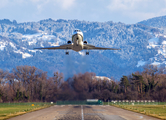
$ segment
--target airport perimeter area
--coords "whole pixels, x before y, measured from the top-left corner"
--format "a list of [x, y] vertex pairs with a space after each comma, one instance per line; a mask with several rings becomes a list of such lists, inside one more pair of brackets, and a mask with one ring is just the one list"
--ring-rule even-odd
[[[43, 109], [40, 110], [27, 112], [26, 114], [21, 115], [8, 119], [11, 120], [141, 120], [155, 120], [159, 119], [156, 116], [152, 117], [147, 114], [147, 108], [151, 108], [152, 109], [159, 106], [161, 107], [156, 109], [159, 111], [164, 110], [166, 110], [164, 106], [164, 108], [162, 107], [166, 104], [164, 103], [154, 102], [146, 104], [146, 103], [139, 104], [134, 104], [130, 102], [118, 102], [113, 101], [103, 102], [99, 100], [88, 100], [84, 101], [57, 101], [56, 105], [54, 104], [50, 107]], [[160, 117], [161, 116], [165, 114], [160, 113]], [[28, 106], [34, 107], [36, 106], [31, 106], [30, 103]], [[142, 109], [139, 114], [138, 113], [140, 109]], [[19, 105], [17, 104], [16, 108]], [[157, 113], [158, 112], [154, 113], [157, 114]], [[52, 103], [47, 103], [50, 104]]]
[[147, 100], [133, 101], [135, 100], [130, 101], [126, 100], [115, 100], [104, 102], [100, 100], [96, 99], [87, 99], [89, 100], [79, 101], [58, 101], [55, 103], [52, 102], [48, 103], [37, 103], [33, 102], [29, 103], [0, 103], [0, 119], [4, 119], [19, 120], [34, 120], [38, 119], [45, 120], [50, 120], [54, 119], [59, 120], [80, 120], [78, 119], [85, 120], [113, 120], [111, 119], [122, 120], [126, 119], [128, 120], [139, 119], [143, 120], [145, 119], [149, 119], [154, 120], [158, 118], [161, 119], [166, 119], [166, 103], [164, 102], [160, 102]]
[[155, 118], [149, 116], [134, 112], [126, 110], [112, 106], [104, 105], [55, 105], [38, 111], [37, 111], [29, 113], [19, 116], [9, 119], [10, 120], [141, 120], [157, 120], [159, 119]]

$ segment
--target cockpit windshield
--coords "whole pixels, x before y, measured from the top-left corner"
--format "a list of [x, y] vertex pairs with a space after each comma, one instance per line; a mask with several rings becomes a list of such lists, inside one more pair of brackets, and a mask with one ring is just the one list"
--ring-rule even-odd
[[83, 34], [81, 30], [77, 29], [75, 29], [72, 35], [79, 34], [83, 37]]
[[82, 32], [80, 30], [76, 30], [73, 32]]

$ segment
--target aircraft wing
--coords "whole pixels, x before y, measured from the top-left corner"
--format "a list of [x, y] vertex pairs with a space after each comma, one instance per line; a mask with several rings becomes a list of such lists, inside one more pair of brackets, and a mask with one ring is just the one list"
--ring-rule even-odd
[[110, 48], [98, 47], [97, 47], [93, 45], [88, 44], [84, 44], [84, 49], [90, 50], [94, 49], [95, 50], [120, 50], [122, 49]]
[[72, 49], [72, 45], [70, 44], [65, 44], [63, 45], [50, 47], [46, 47], [36, 48], [33, 49], [50, 49], [48, 50], [54, 49], [52, 50], [57, 49], [66, 49], [64, 50], [68, 49]]

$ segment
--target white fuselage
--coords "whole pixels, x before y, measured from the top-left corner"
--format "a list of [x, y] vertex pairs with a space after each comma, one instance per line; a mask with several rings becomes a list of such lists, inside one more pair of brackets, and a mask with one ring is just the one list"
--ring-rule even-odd
[[73, 47], [72, 50], [77, 51], [77, 52], [82, 50], [83, 48], [84, 43], [83, 42], [83, 34], [80, 30], [76, 30], [73, 32], [72, 39], [72, 43]]

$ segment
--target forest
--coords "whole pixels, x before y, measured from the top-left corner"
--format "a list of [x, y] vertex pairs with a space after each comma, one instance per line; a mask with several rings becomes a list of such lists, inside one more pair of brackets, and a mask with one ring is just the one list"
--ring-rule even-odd
[[12, 72], [1, 70], [0, 68], [0, 102], [48, 102], [53, 101], [55, 102], [59, 100], [78, 100], [95, 99], [99, 99], [104, 101], [113, 100], [149, 100], [166, 101], [166, 75], [164, 69], [151, 66], [146, 66], [142, 72], [131, 73], [131, 75], [126, 76], [122, 76], [119, 81], [112, 78], [109, 80], [106, 79], [102, 80], [95, 77], [95, 73], [91, 73], [87, 72], [83, 74], [81, 73], [73, 75], [73, 77], [69, 78], [64, 82], [63, 73], [55, 72], [52, 77], [48, 76], [47, 73], [33, 66], [18, 66], [11, 71]]

